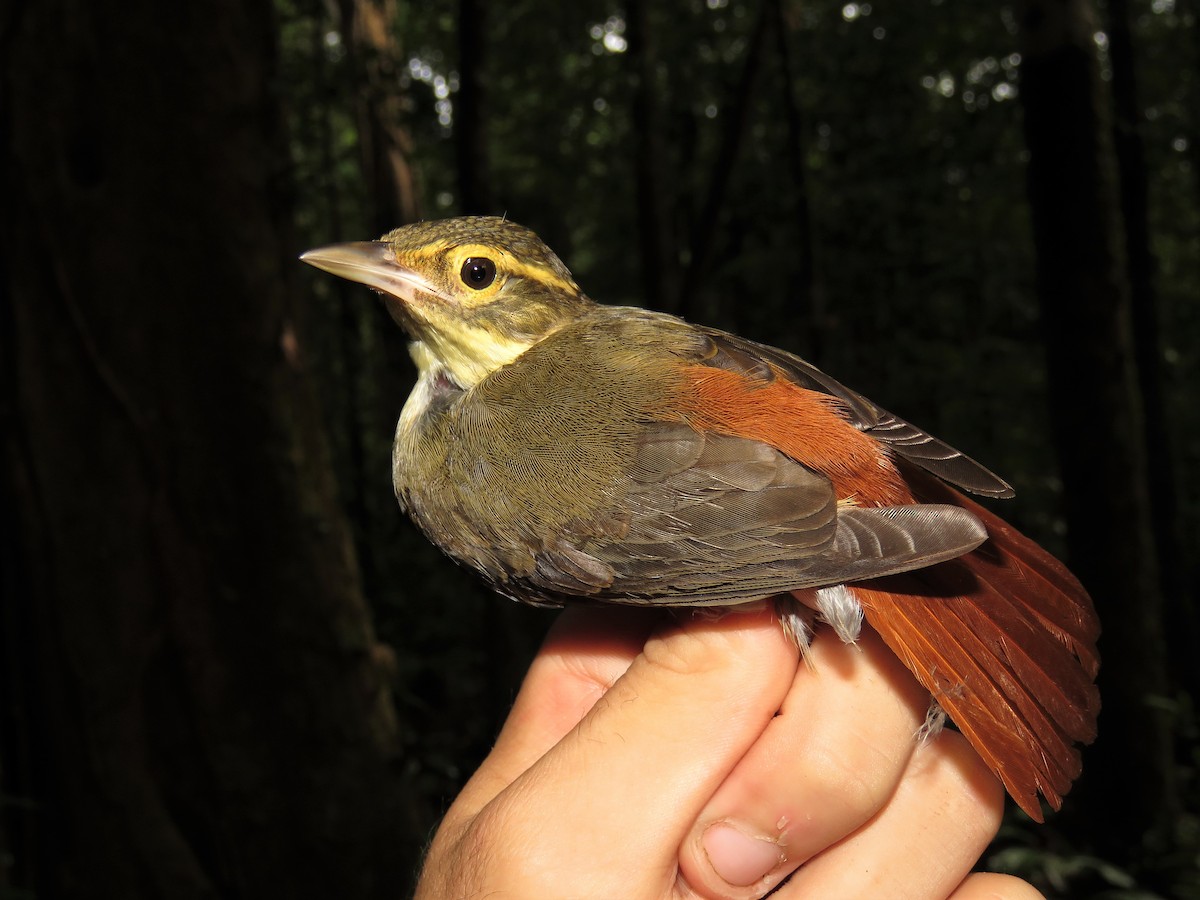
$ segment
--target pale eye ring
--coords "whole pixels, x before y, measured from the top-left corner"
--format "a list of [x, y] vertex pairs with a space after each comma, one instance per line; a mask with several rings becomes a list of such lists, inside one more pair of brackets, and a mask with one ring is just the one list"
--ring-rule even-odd
[[460, 274], [461, 279], [465, 285], [474, 290], [482, 290], [492, 285], [496, 277], [496, 265], [491, 259], [484, 257], [470, 257], [464, 261]]

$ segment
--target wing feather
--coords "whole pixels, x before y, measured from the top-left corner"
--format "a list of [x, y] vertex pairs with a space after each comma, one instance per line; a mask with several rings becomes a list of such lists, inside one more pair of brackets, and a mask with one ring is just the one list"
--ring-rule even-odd
[[898, 454], [945, 480], [973, 493], [1000, 498], [1013, 497], [1014, 491], [1004, 480], [974, 460], [919, 428], [883, 409], [798, 356], [712, 329], [701, 329], [712, 343], [706, 363], [715, 367], [735, 372], [751, 380], [764, 380], [781, 374], [789, 381], [805, 389], [821, 392], [841, 401], [851, 423]]
[[730, 605], [782, 592], [911, 570], [965, 554], [987, 537], [976, 517], [954, 506], [933, 504], [868, 508], [841, 507], [828, 479], [760, 441], [698, 431], [683, 425], [661, 423], [645, 428], [625, 492], [611, 509], [556, 536], [537, 552], [529, 583], [540, 594], [563, 593], [599, 601], [667, 605]]

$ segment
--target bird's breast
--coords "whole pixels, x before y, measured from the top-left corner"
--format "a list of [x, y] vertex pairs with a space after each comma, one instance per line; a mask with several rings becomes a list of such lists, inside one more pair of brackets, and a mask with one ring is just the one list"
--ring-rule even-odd
[[452, 393], [440, 389], [435, 368], [423, 373], [404, 408], [397, 430], [393, 456], [393, 474], [397, 496], [427, 535], [445, 551], [497, 581], [529, 573], [536, 552], [559, 541], [574, 543], [591, 536], [619, 534], [638, 435], [650, 423], [661, 418], [679, 392], [684, 377], [669, 346], [630, 346], [631, 337], [615, 323], [600, 321], [562, 329], [469, 390]]

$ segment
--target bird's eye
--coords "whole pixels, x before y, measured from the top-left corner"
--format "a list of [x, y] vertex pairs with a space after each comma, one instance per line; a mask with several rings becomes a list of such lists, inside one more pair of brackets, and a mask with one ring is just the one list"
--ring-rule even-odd
[[482, 290], [488, 287], [496, 280], [496, 265], [491, 259], [484, 257], [470, 257], [464, 261], [461, 271], [460, 276], [464, 284], [474, 290]]

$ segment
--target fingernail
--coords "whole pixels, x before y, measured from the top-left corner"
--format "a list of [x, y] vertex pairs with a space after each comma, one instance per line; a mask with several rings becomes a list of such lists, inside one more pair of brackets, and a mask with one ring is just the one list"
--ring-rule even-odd
[[718, 822], [708, 828], [703, 835], [702, 844], [713, 870], [728, 884], [736, 886], [747, 886], [755, 883], [779, 864], [785, 857], [780, 845], [768, 840], [752, 837], [725, 822]]

